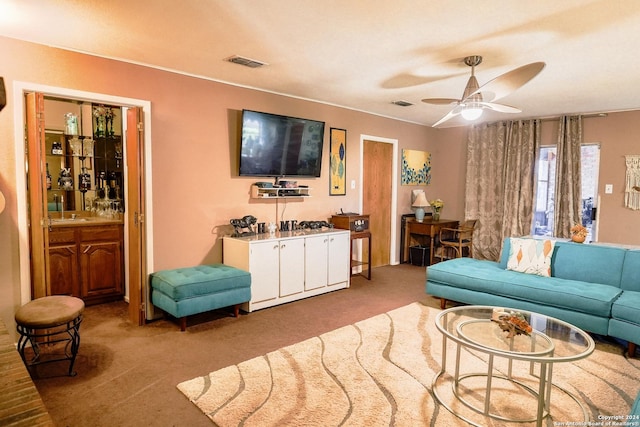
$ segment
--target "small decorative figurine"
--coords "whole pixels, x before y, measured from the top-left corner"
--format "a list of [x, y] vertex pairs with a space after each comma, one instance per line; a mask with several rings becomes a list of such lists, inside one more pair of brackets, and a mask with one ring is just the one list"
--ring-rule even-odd
[[247, 235], [256, 234], [253, 226], [257, 223], [257, 218], [251, 215], [247, 215], [240, 219], [231, 219], [230, 222], [234, 227], [235, 231], [235, 236], [243, 236]]

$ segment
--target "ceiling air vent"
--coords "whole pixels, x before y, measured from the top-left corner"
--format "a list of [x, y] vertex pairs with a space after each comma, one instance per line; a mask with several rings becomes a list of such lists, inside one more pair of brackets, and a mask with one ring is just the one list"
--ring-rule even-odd
[[258, 68], [268, 64], [263, 62], [244, 57], [238, 56], [239, 55], [235, 55], [225, 59], [226, 61], [245, 66], [252, 68]]
[[400, 100], [396, 101], [392, 101], [392, 104], [397, 105], [403, 107], [407, 107], [413, 105], [412, 103], [406, 101]]

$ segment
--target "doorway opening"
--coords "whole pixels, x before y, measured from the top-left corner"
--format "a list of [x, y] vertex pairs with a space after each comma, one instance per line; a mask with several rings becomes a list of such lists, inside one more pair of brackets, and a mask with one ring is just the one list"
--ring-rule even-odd
[[[31, 261], [32, 251], [37, 250], [30, 242], [31, 225], [49, 228], [48, 218], [43, 214], [49, 210], [48, 196], [51, 196], [51, 212], [62, 217], [62, 208], [73, 205], [74, 210], [85, 209], [89, 206], [86, 195], [92, 193], [80, 191], [81, 185], [88, 186], [89, 182], [84, 180], [88, 174], [95, 183], [97, 166], [107, 167], [96, 159], [89, 165], [83, 151], [76, 152], [77, 156], [73, 156], [73, 149], [68, 145], [69, 155], [65, 162], [57, 158], [61, 170], [70, 169], [63, 175], [71, 175], [74, 190], [66, 200], [62, 199], [66, 193], [68, 181], [63, 179], [58, 170], [58, 177], [51, 176], [51, 184], [57, 188], [47, 195], [49, 179], [45, 178], [47, 159], [42, 155], [45, 148], [52, 152], [54, 143], [57, 153], [58, 143], [68, 142], [63, 136], [65, 132], [73, 133], [67, 129], [49, 134], [49, 144], [45, 144], [45, 126], [35, 132], [42, 142], [38, 144], [41, 164], [32, 164], [31, 168], [41, 171], [40, 182], [36, 179], [27, 183], [29, 167], [27, 149], [31, 149], [26, 142], [28, 138], [26, 126], [28, 107], [27, 99], [29, 94], [40, 94], [43, 98], [60, 100], [78, 105], [111, 105], [121, 109], [123, 118], [132, 112], [139, 113], [141, 126], [139, 134], [143, 137], [137, 140], [136, 144], [141, 152], [145, 153], [144, 160], [137, 171], [140, 177], [135, 186], [144, 185], [144, 198], [141, 202], [146, 210], [146, 217], [151, 219], [152, 196], [151, 189], [150, 122], [150, 101], [133, 99], [14, 81], [14, 117], [17, 189], [20, 273], [20, 287], [21, 303], [25, 304], [33, 298]], [[134, 300], [140, 301], [141, 308], [148, 308], [146, 301], [146, 280], [131, 276], [129, 262], [137, 255], [129, 252], [132, 242], [129, 236], [129, 230], [125, 230], [124, 239], [125, 261], [124, 265], [125, 283], [140, 283], [140, 287], [127, 286], [125, 295], [129, 301]], [[152, 234], [146, 230], [152, 230], [152, 224], [148, 219], [141, 227], [144, 238], [137, 246], [143, 245], [145, 250], [140, 271], [153, 271], [152, 258]], [[41, 198], [43, 206], [42, 219], [35, 224], [30, 216], [30, 193], [35, 183], [40, 185]], [[125, 159], [118, 159], [123, 162], [122, 183], [118, 191], [124, 192], [126, 170], [132, 167], [126, 165]], [[87, 138], [88, 144], [80, 144], [80, 150], [95, 148], [93, 138]], [[145, 315], [139, 315], [138, 324], [149, 318], [149, 313]], [[128, 120], [122, 120], [123, 134], [126, 130]], [[124, 220], [125, 229], [131, 229], [130, 221]], [[127, 137], [123, 135], [123, 150], [127, 143]], [[113, 188], [110, 196], [115, 195], [116, 186], [115, 182]], [[78, 169], [71, 174], [71, 165]], [[125, 204], [125, 194], [119, 194]], [[114, 153], [113, 160], [119, 155]], [[93, 174], [88, 172], [90, 166]]]

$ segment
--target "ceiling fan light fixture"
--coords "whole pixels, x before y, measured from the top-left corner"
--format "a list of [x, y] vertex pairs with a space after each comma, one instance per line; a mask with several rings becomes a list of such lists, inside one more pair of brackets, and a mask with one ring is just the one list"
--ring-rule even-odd
[[471, 121], [476, 120], [482, 116], [483, 110], [481, 106], [471, 104], [471, 105], [464, 107], [460, 113], [465, 120]]

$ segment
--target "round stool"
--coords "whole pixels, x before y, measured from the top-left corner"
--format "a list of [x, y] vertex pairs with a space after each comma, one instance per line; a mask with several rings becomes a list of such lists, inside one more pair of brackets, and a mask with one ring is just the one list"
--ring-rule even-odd
[[[31, 301], [18, 309], [15, 315], [17, 330], [20, 335], [18, 343], [18, 350], [27, 368], [40, 364], [66, 360], [70, 361], [68, 376], [76, 376], [73, 368], [80, 343], [79, 327], [82, 321], [82, 314], [85, 305], [81, 299], [69, 296], [48, 296]], [[61, 355], [55, 353], [56, 343], [64, 343], [64, 351]], [[28, 342], [32, 348], [28, 359], [26, 352]], [[45, 349], [51, 349], [50, 354], [46, 354]]]

